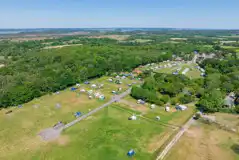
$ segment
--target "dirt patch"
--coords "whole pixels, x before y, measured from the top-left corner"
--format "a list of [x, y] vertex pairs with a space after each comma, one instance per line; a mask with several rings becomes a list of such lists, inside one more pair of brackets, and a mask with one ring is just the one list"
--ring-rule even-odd
[[57, 139], [60, 135], [62, 130], [60, 129], [46, 128], [48, 129], [43, 130], [38, 134], [42, 139], [44, 141], [51, 141]]
[[60, 136], [56, 141], [59, 146], [66, 146], [68, 144], [70, 140], [68, 136], [64, 135], [62, 136]]

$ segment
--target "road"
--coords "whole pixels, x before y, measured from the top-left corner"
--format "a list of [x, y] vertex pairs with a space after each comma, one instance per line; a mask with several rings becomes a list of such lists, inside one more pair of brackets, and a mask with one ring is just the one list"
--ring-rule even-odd
[[190, 120], [188, 120], [185, 124], [175, 136], [164, 149], [158, 156], [156, 159], [157, 160], [163, 160], [166, 155], [170, 150], [176, 143], [184, 133], [186, 131], [187, 131], [190, 126], [195, 120], [192, 118], [194, 117], [190, 118]]
[[130, 95], [131, 88], [128, 89], [128, 90], [119, 95], [115, 95], [110, 101], [97, 108], [86, 114], [68, 123], [62, 128], [65, 129], [66, 129], [70, 127], [84, 119], [93, 114], [106, 107], [115, 102], [117, 102], [121, 100], [121, 98], [122, 98], [128, 95], [129, 93]]

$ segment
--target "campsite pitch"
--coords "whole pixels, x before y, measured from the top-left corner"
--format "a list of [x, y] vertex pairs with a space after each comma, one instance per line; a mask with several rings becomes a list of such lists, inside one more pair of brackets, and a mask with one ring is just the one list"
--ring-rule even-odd
[[24, 160], [33, 159], [39, 160], [46, 159], [78, 159], [82, 160], [107, 159], [113, 159], [118, 160], [127, 159], [127, 153], [130, 149], [134, 149], [136, 153], [133, 158], [137, 159], [150, 160], [154, 154], [148, 149], [153, 146], [151, 139], [153, 137], [160, 136], [165, 128], [162, 126], [155, 124], [143, 119], [139, 119], [135, 121], [129, 121], [128, 118], [130, 115], [129, 113], [119, 110], [113, 107], [109, 107], [100, 111], [84, 120], [80, 123], [66, 130], [62, 134], [62, 136], [67, 137], [67, 142], [63, 144], [59, 144], [59, 140], [41, 144], [42, 147], [33, 148], [29, 148], [29, 150], [21, 150], [21, 152], [12, 151], [12, 152], [4, 156], [1, 155], [1, 158], [6, 159], [26, 159]]

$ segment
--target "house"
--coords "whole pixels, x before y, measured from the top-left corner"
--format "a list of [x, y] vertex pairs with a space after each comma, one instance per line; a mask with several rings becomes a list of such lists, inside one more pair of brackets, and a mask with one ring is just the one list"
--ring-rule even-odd
[[183, 111], [187, 109], [187, 106], [183, 105], [176, 105], [175, 109], [176, 108], [178, 110], [179, 110]]

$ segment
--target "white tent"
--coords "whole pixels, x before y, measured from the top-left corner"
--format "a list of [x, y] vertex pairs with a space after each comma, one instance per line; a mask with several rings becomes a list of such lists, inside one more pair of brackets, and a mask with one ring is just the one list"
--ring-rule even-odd
[[151, 105], [151, 109], [153, 109], [157, 106], [154, 104], [153, 104]]
[[165, 109], [166, 112], [169, 112], [170, 111], [170, 107], [168, 106], [166, 106]]
[[92, 84], [91, 86], [92, 88], [96, 88], [97, 87], [96, 84]]
[[80, 84], [78, 83], [75, 84], [77, 85], [75, 86], [80, 87]]

